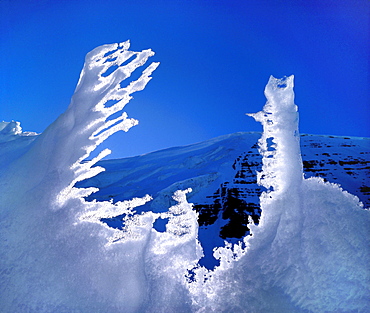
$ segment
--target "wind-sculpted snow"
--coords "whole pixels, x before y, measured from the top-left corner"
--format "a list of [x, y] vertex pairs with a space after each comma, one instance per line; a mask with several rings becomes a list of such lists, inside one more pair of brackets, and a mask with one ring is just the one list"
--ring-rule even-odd
[[[143, 267], [141, 244], [128, 241], [123, 248], [106, 246], [115, 230], [102, 227], [99, 223], [83, 222], [87, 211], [112, 212], [126, 212], [147, 201], [148, 197], [120, 203], [87, 203], [80, 197], [93, 193], [97, 188], [74, 188], [75, 182], [91, 177], [105, 169], [93, 165], [109, 153], [106, 149], [91, 161], [84, 161], [99, 144], [116, 131], [126, 130], [138, 123], [124, 112], [117, 118], [110, 118], [113, 114], [121, 111], [131, 98], [131, 94], [144, 88], [158, 64], [154, 62], [145, 68], [139, 78], [126, 86], [122, 86], [122, 81], [130, 76], [133, 71], [147, 62], [148, 58], [154, 54], [151, 50], [136, 52], [129, 51], [129, 41], [119, 44], [105, 45], [95, 49], [88, 54], [77, 86], [68, 109], [24, 150], [11, 159], [4, 159], [2, 177], [0, 184], [1, 226], [0, 231], [2, 243], [1, 252], [1, 282], [0, 303], [3, 312], [69, 312], [73, 311], [100, 312], [124, 307], [129, 311], [137, 311], [145, 298], [140, 291], [146, 289]], [[19, 128], [12, 135], [21, 135]]]
[[[369, 306], [368, 292], [369, 270], [367, 263], [369, 259], [369, 211], [363, 209], [358, 198], [344, 191], [337, 185], [325, 182], [319, 178], [302, 179], [302, 163], [299, 150], [296, 107], [293, 101], [293, 76], [280, 80], [271, 77], [265, 91], [268, 101], [263, 111], [253, 116], [264, 125], [264, 134], [261, 140], [261, 150], [263, 157], [263, 170], [260, 176], [261, 184], [273, 190], [262, 194], [261, 199], [262, 216], [258, 227], [251, 225], [253, 236], [248, 242], [250, 249], [247, 254], [245, 260], [253, 273], [258, 273], [257, 279], [264, 291], [268, 291], [270, 297], [286, 298], [287, 304], [281, 303], [281, 307], [275, 307], [276, 303], [265, 304], [267, 311], [290, 312], [289, 306], [284, 308], [289, 302], [297, 308], [307, 309], [312, 312], [366, 312]], [[272, 136], [273, 150], [268, 149], [266, 141]], [[254, 272], [252, 263], [259, 264]]]
[[[237, 243], [226, 242], [214, 250], [214, 256], [220, 263], [212, 271], [198, 264], [204, 255], [198, 237], [198, 215], [186, 198], [191, 192], [190, 185], [197, 193], [218, 181], [220, 174], [214, 172], [179, 181], [167, 187], [167, 193], [173, 192], [173, 200], [163, 195], [152, 200], [152, 195], [129, 195], [129, 200], [87, 201], [86, 197], [99, 190], [94, 186], [76, 187], [76, 183], [96, 175], [105, 169], [94, 164], [110, 152], [105, 149], [89, 162], [85, 160], [99, 144], [118, 130], [126, 131], [138, 123], [124, 112], [114, 119], [131, 98], [131, 94], [144, 88], [158, 64], [153, 62], [143, 70], [140, 78], [123, 87], [123, 82], [132, 72], [145, 64], [153, 53], [150, 49], [139, 52], [128, 51], [129, 42], [98, 47], [88, 54], [77, 87], [67, 111], [63, 114], [40, 135], [24, 133], [16, 122], [0, 124], [1, 163], [0, 196], [0, 306], [2, 312], [310, 312], [368, 312], [369, 251], [368, 229], [369, 211], [363, 209], [358, 198], [319, 178], [304, 179], [299, 144], [297, 107], [294, 103], [293, 78], [276, 79], [271, 77], [265, 92], [268, 101], [262, 112], [252, 114], [265, 128], [259, 143], [263, 161], [262, 171], [258, 175], [259, 183], [267, 189], [260, 197], [262, 212], [258, 225], [249, 224], [252, 235]], [[220, 155], [230, 155], [230, 150], [205, 144], [206, 156], [193, 156], [190, 145], [182, 170], [200, 167], [205, 157], [223, 167]], [[155, 173], [163, 181], [172, 174], [167, 169]], [[166, 227], [161, 231], [153, 225], [160, 220], [166, 220]], [[119, 220], [119, 227], [113, 227], [107, 220]], [[151, 210], [140, 209], [150, 201]], [[153, 173], [145, 173], [149, 184]], [[146, 171], [145, 167], [135, 170]]]

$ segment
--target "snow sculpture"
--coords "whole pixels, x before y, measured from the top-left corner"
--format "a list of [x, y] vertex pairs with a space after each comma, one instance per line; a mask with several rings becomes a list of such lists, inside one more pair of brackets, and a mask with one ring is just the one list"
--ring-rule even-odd
[[[203, 250], [197, 239], [198, 226], [196, 213], [186, 199], [189, 189], [175, 192], [174, 199], [177, 203], [161, 213], [145, 212], [138, 214], [134, 208], [151, 200], [150, 195], [121, 202], [86, 202], [83, 197], [94, 192], [96, 188], [75, 188], [76, 182], [95, 175], [105, 169], [93, 165], [110, 151], [105, 149], [90, 161], [84, 161], [102, 141], [118, 130], [126, 131], [138, 122], [124, 114], [112, 119], [113, 114], [120, 112], [131, 98], [131, 94], [144, 88], [158, 64], [154, 62], [144, 69], [140, 78], [124, 87], [121, 83], [137, 68], [144, 65], [153, 53], [150, 49], [139, 52], [128, 51], [129, 42], [98, 47], [88, 54], [69, 108], [43, 134], [23, 133], [18, 122], [0, 123], [0, 241], [0, 304], [2, 312], [270, 312], [367, 312], [369, 288], [369, 211], [363, 209], [357, 198], [344, 191], [340, 187], [317, 178], [304, 179], [299, 145], [297, 108], [294, 102], [293, 77], [278, 79], [271, 77], [265, 89], [267, 102], [262, 112], [250, 115], [263, 124], [264, 132], [260, 142], [260, 150], [263, 156], [263, 171], [258, 174], [259, 182], [268, 189], [261, 197], [262, 214], [259, 226], [250, 225], [252, 236], [237, 244], [228, 243], [214, 250], [214, 255], [221, 263], [212, 271], [198, 265]], [[113, 229], [101, 220], [119, 215], [123, 223], [122, 229]], [[152, 225], [157, 218], [168, 219], [165, 232], [158, 232]]]
[[[370, 219], [369, 211], [363, 209], [358, 198], [344, 191], [336, 184], [326, 183], [320, 178], [303, 179], [299, 145], [297, 108], [294, 103], [293, 76], [281, 79], [271, 77], [265, 91], [267, 102], [263, 111], [252, 115], [255, 119], [263, 124], [264, 132], [259, 144], [263, 157], [263, 169], [259, 176], [260, 183], [271, 190], [261, 195], [262, 218], [258, 227], [252, 226], [253, 237], [248, 242], [249, 248], [244, 259], [248, 264], [246, 268], [259, 276], [249, 275], [250, 283], [257, 280], [261, 295], [251, 298], [265, 301], [264, 305], [258, 304], [258, 311], [265, 307], [268, 311], [281, 312], [300, 312], [306, 310], [310, 312], [365, 312], [369, 305], [367, 280], [370, 278], [367, 263], [369, 259], [369, 236], [368, 227]], [[269, 138], [272, 138], [273, 145], [269, 148]], [[265, 299], [262, 293], [269, 291]], [[251, 263], [259, 264], [256, 269]], [[249, 307], [253, 309], [253, 299]]]
[[[301, 193], [303, 177], [303, 167], [300, 153], [298, 123], [298, 109], [294, 102], [293, 82], [294, 76], [277, 79], [271, 76], [265, 90], [267, 101], [262, 111], [254, 114], [248, 114], [257, 120], [262, 123], [264, 131], [259, 141], [260, 151], [263, 157], [262, 161], [263, 163], [262, 171], [257, 175], [258, 182], [270, 191], [261, 195], [261, 205], [264, 209], [260, 223], [262, 228], [266, 222], [266, 229], [275, 229], [281, 218], [283, 221], [285, 229], [275, 236], [289, 236], [302, 230], [302, 200]], [[264, 235], [270, 233], [265, 230]], [[273, 204], [277, 202], [282, 202], [277, 205]], [[287, 240], [295, 240], [293, 237]], [[268, 204], [264, 208], [264, 203]]]
[[259, 176], [260, 184], [268, 189], [272, 187], [274, 190], [283, 192], [292, 188], [299, 188], [301, 184], [303, 176], [302, 163], [300, 152], [298, 125], [298, 116], [297, 107], [294, 102], [293, 83], [294, 76], [277, 79], [271, 76], [265, 90], [265, 94], [268, 100], [262, 112], [247, 115], [254, 117], [256, 121], [261, 122], [265, 129], [259, 142], [260, 148], [260, 153], [264, 156], [263, 161], [263, 169]]
[[[150, 200], [150, 196], [121, 203], [86, 203], [82, 197], [94, 192], [96, 188], [73, 188], [76, 182], [95, 175], [105, 169], [92, 166], [110, 152], [105, 149], [91, 161], [84, 161], [96, 147], [109, 136], [120, 130], [126, 131], [138, 123], [124, 112], [117, 118], [110, 118], [113, 114], [121, 111], [131, 98], [131, 94], [144, 88], [159, 63], [154, 62], [145, 68], [139, 78], [126, 86], [122, 86], [122, 81], [129, 77], [135, 69], [145, 64], [154, 53], [150, 49], [139, 52], [128, 51], [129, 41], [118, 44], [104, 45], [88, 53], [74, 94], [67, 110], [39, 136], [29, 144], [28, 150], [22, 151], [11, 160], [7, 158], [1, 166], [0, 199], [0, 235], [3, 245], [0, 252], [1, 283], [0, 300], [3, 312], [57, 312], [74, 311], [103, 312], [125, 306], [128, 312], [136, 312], [145, 299], [145, 284], [143, 262], [137, 262], [142, 254], [142, 246], [127, 242], [124, 250], [116, 246], [108, 248], [107, 243], [114, 232], [98, 223], [81, 222], [105, 214], [132, 212], [133, 208]], [[21, 129], [15, 125], [14, 135], [21, 135]], [[10, 126], [4, 124], [3, 131]]]

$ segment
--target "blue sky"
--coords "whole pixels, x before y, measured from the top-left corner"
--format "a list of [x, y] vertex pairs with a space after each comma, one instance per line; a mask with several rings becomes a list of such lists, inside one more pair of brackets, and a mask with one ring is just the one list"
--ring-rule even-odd
[[85, 53], [102, 44], [130, 40], [133, 51], [151, 48], [157, 53], [151, 60], [161, 62], [152, 79], [144, 91], [134, 94], [134, 99], [125, 107], [129, 116], [139, 119], [140, 123], [127, 133], [116, 134], [107, 144], [113, 151], [112, 158], [136, 155], [168, 147], [188, 144], [239, 131], [260, 131], [262, 127], [244, 113], [260, 111], [266, 101], [263, 92], [270, 75], [278, 77], [295, 74], [296, 103], [300, 109], [300, 133], [341, 135], [370, 137], [370, 74], [369, 56], [370, 52], [370, 3], [366, 0], [331, 1], [277, 0], [253, 0], [247, 1], [147, 0], [61, 1], [1, 0], [0, 5], [0, 54], [0, 120], [19, 120], [24, 130], [41, 132], [67, 108], [79, 76]]

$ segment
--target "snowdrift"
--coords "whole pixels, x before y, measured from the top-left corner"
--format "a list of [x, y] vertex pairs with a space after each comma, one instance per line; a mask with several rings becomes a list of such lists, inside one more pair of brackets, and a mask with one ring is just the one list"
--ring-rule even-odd
[[[294, 103], [293, 77], [278, 79], [271, 77], [265, 89], [267, 102], [262, 112], [251, 115], [265, 127], [259, 143], [259, 150], [262, 156], [262, 168], [258, 175], [258, 183], [266, 189], [260, 196], [261, 214], [258, 225], [249, 222], [250, 234], [237, 243], [226, 242], [212, 252], [220, 264], [211, 270], [199, 265], [204, 250], [198, 239], [198, 214], [185, 198], [192, 193], [186, 181], [173, 187], [173, 202], [157, 200], [146, 194], [122, 201], [89, 201], [89, 196], [98, 191], [96, 186], [75, 185], [105, 170], [95, 164], [110, 152], [105, 149], [89, 162], [85, 160], [99, 144], [116, 131], [127, 130], [138, 122], [121, 112], [133, 93], [144, 88], [159, 63], [152, 63], [145, 67], [140, 78], [125, 86], [124, 82], [136, 68], [143, 67], [153, 53], [150, 49], [139, 52], [129, 51], [129, 42], [98, 47], [88, 54], [69, 108], [41, 134], [23, 133], [17, 122], [1, 123], [0, 154], [0, 240], [0, 304], [2, 312], [293, 312], [367, 312], [369, 307], [369, 214], [357, 197], [320, 178], [304, 178], [301, 158], [297, 108]], [[217, 179], [217, 174], [208, 173], [193, 185], [200, 190]], [[122, 228], [113, 227], [105, 221], [120, 216]], [[168, 220], [163, 232], [153, 226], [159, 218]], [[202, 163], [195, 155], [184, 169]], [[150, 201], [156, 203], [151, 211], [139, 209]], [[157, 174], [165, 178], [172, 173], [158, 169]], [[149, 180], [152, 173], [142, 167]]]

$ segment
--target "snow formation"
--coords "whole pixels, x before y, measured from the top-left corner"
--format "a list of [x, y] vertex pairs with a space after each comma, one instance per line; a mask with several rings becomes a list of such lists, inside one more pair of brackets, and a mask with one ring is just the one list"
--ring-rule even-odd
[[[198, 264], [204, 253], [198, 239], [197, 213], [187, 201], [186, 194], [192, 191], [182, 184], [174, 194], [175, 203], [168, 208], [138, 213], [140, 207], [152, 199], [149, 195], [124, 201], [86, 201], [85, 197], [98, 190], [94, 187], [76, 188], [75, 183], [96, 175], [105, 169], [94, 165], [110, 151], [104, 150], [90, 162], [85, 160], [101, 142], [118, 130], [126, 130], [137, 124], [136, 120], [128, 118], [125, 112], [115, 118], [131, 98], [131, 94], [144, 88], [159, 63], [152, 63], [144, 69], [140, 78], [124, 87], [123, 82], [135, 70], [145, 64], [153, 53], [150, 49], [139, 52], [128, 51], [129, 42], [98, 47], [88, 54], [69, 108], [40, 135], [22, 132], [18, 122], [0, 123], [0, 176], [0, 284], [0, 303], [2, 312], [292, 312], [368, 312], [369, 211], [363, 209], [358, 198], [344, 191], [337, 185], [325, 182], [318, 178], [304, 179], [299, 144], [297, 108], [294, 103], [293, 76], [281, 79], [270, 78], [265, 91], [267, 102], [262, 112], [252, 115], [265, 126], [259, 149], [263, 158], [263, 169], [258, 175], [260, 184], [268, 189], [260, 197], [262, 213], [259, 225], [251, 225], [252, 234], [237, 244], [228, 243], [214, 250], [214, 256], [221, 264], [212, 271]], [[121, 216], [123, 224], [122, 229], [109, 227], [102, 219]], [[157, 231], [152, 224], [161, 219], [168, 219], [165, 231]], [[198, 181], [205, 183], [212, 181], [212, 175]], [[165, 202], [157, 200], [157, 207]]]

